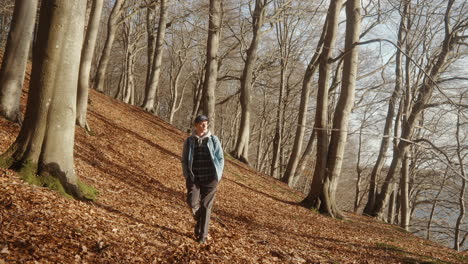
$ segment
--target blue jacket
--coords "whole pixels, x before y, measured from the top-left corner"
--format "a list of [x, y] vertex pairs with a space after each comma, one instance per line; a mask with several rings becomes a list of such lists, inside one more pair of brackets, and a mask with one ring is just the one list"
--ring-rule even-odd
[[[224, 156], [221, 144], [219, 139], [214, 135], [208, 135], [209, 139], [207, 145], [216, 171], [216, 175], [219, 183], [222, 177], [224, 168]], [[185, 178], [194, 181], [194, 175], [192, 169], [194, 148], [196, 141], [196, 137], [192, 135], [185, 140], [183, 147], [182, 160], [181, 159], [182, 164], [183, 174]]]

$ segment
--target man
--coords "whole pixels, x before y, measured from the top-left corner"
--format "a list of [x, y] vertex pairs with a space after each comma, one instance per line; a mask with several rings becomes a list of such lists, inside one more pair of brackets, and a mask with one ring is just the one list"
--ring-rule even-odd
[[194, 129], [192, 135], [187, 138], [184, 143], [182, 157], [182, 167], [184, 176], [186, 180], [187, 194], [187, 201], [192, 210], [193, 215], [196, 221], [195, 230], [195, 234], [196, 238], [199, 243], [205, 243], [208, 235], [208, 230], [210, 219], [211, 211], [217, 189], [218, 184], [222, 177], [224, 166], [224, 157], [222, 147], [218, 138], [212, 134], [208, 129], [209, 120], [207, 116], [203, 115], [198, 115], [195, 120]]

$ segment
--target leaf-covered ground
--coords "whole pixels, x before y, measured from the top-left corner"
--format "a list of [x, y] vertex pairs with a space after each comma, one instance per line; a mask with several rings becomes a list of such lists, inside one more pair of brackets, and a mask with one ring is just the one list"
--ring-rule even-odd
[[[92, 91], [88, 117], [93, 133], [88, 136], [81, 127], [76, 130], [75, 159], [76, 171], [81, 180], [97, 188], [101, 192], [96, 202], [80, 202], [65, 198], [53, 191], [24, 183], [13, 171], [0, 169], [0, 264], [7, 263], [468, 263], [468, 256], [411, 235], [394, 226], [387, 225], [359, 215], [347, 214], [348, 220], [335, 220], [295, 205], [303, 197], [282, 183], [255, 172], [237, 161], [227, 158], [226, 172], [220, 186], [215, 204], [208, 243], [201, 245], [196, 242], [192, 232], [194, 223], [185, 202], [185, 188], [180, 165], [181, 145], [187, 135], [157, 117]], [[14, 140], [19, 130], [17, 125], [0, 118], [0, 152], [4, 152]]]

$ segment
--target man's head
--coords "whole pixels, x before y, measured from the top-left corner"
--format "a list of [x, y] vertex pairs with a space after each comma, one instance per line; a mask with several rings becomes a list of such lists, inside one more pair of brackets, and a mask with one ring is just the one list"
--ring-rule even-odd
[[208, 129], [209, 118], [205, 115], [200, 115], [195, 118], [195, 129], [198, 136], [203, 136], [207, 133]]

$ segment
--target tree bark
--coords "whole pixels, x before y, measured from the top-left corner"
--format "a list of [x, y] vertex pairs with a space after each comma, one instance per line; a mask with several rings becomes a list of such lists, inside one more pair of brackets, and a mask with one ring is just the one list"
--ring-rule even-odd
[[401, 227], [407, 231], [409, 231], [410, 218], [409, 197], [409, 172], [410, 174], [409, 165], [409, 157], [407, 156], [403, 158], [401, 171], [400, 188], [400, 227]]
[[[304, 172], [308, 162], [312, 159], [313, 155], [315, 138], [316, 138], [316, 130], [313, 130], [307, 145], [298, 163], [298, 168], [295, 173], [294, 177], [291, 181], [292, 183], [290, 187], [295, 188], [301, 177], [304, 177]], [[306, 178], [308, 176], [306, 175], [305, 175]]]
[[23, 120], [20, 108], [20, 100], [29, 53], [33, 35], [34, 26], [36, 19], [36, 12], [38, 4], [38, 0], [17, 0], [15, 4], [14, 11], [5, 51], [0, 71], [0, 115], [11, 121], [21, 124]]
[[125, 0], [116, 0], [113, 8], [109, 17], [107, 28], [107, 35], [104, 47], [97, 69], [96, 77], [95, 82], [95, 89], [100, 92], [104, 92], [106, 77], [107, 70], [111, 52], [113, 44], [115, 39], [115, 35], [118, 28], [118, 24], [122, 11], [123, 4], [125, 3]]
[[[454, 249], [458, 251], [460, 250], [460, 237], [461, 229], [465, 215], [466, 210], [465, 203], [466, 182], [466, 176], [464, 164], [465, 164], [464, 160], [467, 155], [463, 155], [463, 144], [460, 139], [461, 139], [461, 129], [462, 123], [461, 116], [463, 115], [460, 107], [457, 114], [456, 132], [457, 152], [457, 160], [460, 167], [460, 173], [463, 178], [461, 179], [462, 183], [460, 190], [459, 197], [458, 195], [459, 214], [456, 221], [455, 225], [454, 244]], [[460, 96], [460, 103], [462, 103], [463, 96]]]
[[99, 25], [102, 11], [103, 4], [103, 0], [93, 0], [91, 10], [90, 16], [87, 29], [83, 48], [81, 54], [81, 60], [80, 65], [78, 85], [77, 106], [77, 114], [76, 123], [81, 127], [86, 128], [88, 131], [89, 129], [86, 116], [87, 112], [88, 101], [88, 97], [90, 73], [95, 46], [99, 29]]
[[335, 1], [331, 1], [324, 27], [324, 39], [323, 50], [319, 57], [319, 74], [317, 100], [314, 131], [316, 129], [317, 139], [317, 153], [314, 174], [309, 193], [302, 203], [307, 207], [322, 208], [322, 201], [324, 198], [322, 189], [325, 177], [325, 173], [329, 141], [328, 136], [328, 95], [330, 72], [330, 59], [332, 56], [332, 52], [335, 45], [340, 11], [343, 4], [343, 0], [339, 0]]
[[221, 28], [221, 0], [210, 0], [209, 23], [207, 46], [207, 57], [205, 75], [203, 88], [204, 90], [204, 112], [210, 119], [210, 130], [215, 131], [216, 118], [215, 109], [216, 99], [215, 92], [218, 74], [218, 55], [219, 43]]
[[341, 91], [335, 111], [333, 122], [333, 130], [331, 133], [330, 147], [328, 152], [326, 176], [324, 187], [325, 197], [330, 198], [323, 203], [327, 206], [327, 213], [334, 217], [343, 217], [336, 203], [336, 194], [338, 182], [341, 172], [347, 140], [349, 118], [354, 104], [356, 81], [357, 75], [359, 48], [354, 45], [359, 41], [361, 20], [360, 0], [348, 0], [346, 6], [346, 15], [347, 19], [346, 26], [345, 49], [347, 53], [344, 58]]
[[164, 44], [165, 33], [166, 29], [167, 11], [167, 0], [160, 0], [160, 15], [159, 19], [157, 35], [156, 39], [154, 56], [153, 61], [151, 67], [152, 71], [150, 72], [150, 76], [149, 81], [146, 88], [145, 99], [142, 107], [146, 111], [151, 112], [155, 112], [154, 106], [160, 77], [162, 61]]
[[[282, 149], [283, 138], [284, 108], [285, 110], [284, 98], [284, 94], [287, 87], [287, 75], [289, 64], [291, 43], [290, 41], [293, 34], [289, 27], [288, 21], [289, 16], [284, 11], [280, 11], [282, 18], [275, 24], [276, 34], [276, 38], [278, 43], [280, 54], [280, 78], [278, 102], [276, 110], [276, 117], [275, 132], [273, 140], [272, 159], [270, 171], [270, 175], [274, 178], [282, 178], [280, 167], [282, 166], [283, 154], [283, 147]], [[277, 0], [275, 7], [284, 5], [284, 0]]]
[[392, 224], [394, 224], [395, 216], [397, 208], [396, 204], [398, 192], [397, 185], [394, 183], [392, 183], [390, 188], [391, 190], [389, 201], [389, 203], [387, 215], [387, 223]]
[[[183, 83], [182, 90], [179, 96], [179, 84], [182, 72], [183, 69], [187, 60], [187, 51], [183, 51], [184, 55], [181, 55], [182, 51], [176, 51], [178, 52], [173, 52], [173, 56], [177, 57], [177, 62], [174, 62], [175, 58], [172, 58], [170, 71], [169, 75], [170, 75], [170, 91], [169, 114], [169, 124], [173, 124], [175, 114], [180, 108], [183, 100], [183, 96], [185, 89], [187, 81], [191, 74], [189, 76]], [[211, 124], [211, 118], [210, 121]]]
[[146, 10], [146, 22], [147, 44], [147, 58], [146, 56], [147, 61], [146, 74], [145, 84], [145, 88], [149, 86], [152, 70], [153, 61], [155, 52], [156, 45], [155, 44], [155, 38], [154, 34], [153, 29], [155, 26], [155, 6], [154, 2], [150, 2], [153, 0], [145, 0], [145, 4], [147, 5]]
[[192, 127], [193, 123], [194, 120], [200, 111], [200, 106], [202, 99], [203, 95], [203, 91], [204, 75], [205, 77], [204, 71], [204, 67], [200, 67], [200, 71], [197, 75], [197, 78], [196, 83], [193, 84], [193, 96], [192, 100], [193, 104], [192, 107], [192, 111], [190, 119], [190, 123], [188, 127]]
[[73, 155], [77, 89], [78, 77], [85, 19], [86, 1], [78, 0], [42, 0], [37, 46], [34, 51], [34, 56], [30, 86], [30, 91], [24, 123], [16, 140], [2, 156], [2, 160], [7, 160], [11, 168], [33, 168], [32, 174], [36, 173], [41, 176], [51, 176], [57, 178], [68, 193], [78, 198], [83, 198], [83, 194], [78, 186], [78, 180], [74, 168]]
[[261, 36], [260, 31], [264, 21], [265, 15], [265, 10], [267, 6], [267, 0], [255, 0], [255, 7], [253, 15], [253, 36], [248, 50], [247, 51], [247, 56], [241, 79], [241, 89], [240, 102], [242, 110], [241, 113], [241, 120], [239, 128], [239, 132], [235, 149], [232, 156], [245, 163], [249, 164], [249, 158], [248, 156], [249, 152], [250, 130], [251, 94], [250, 95], [252, 84], [254, 68], [257, 60], [257, 51]]

